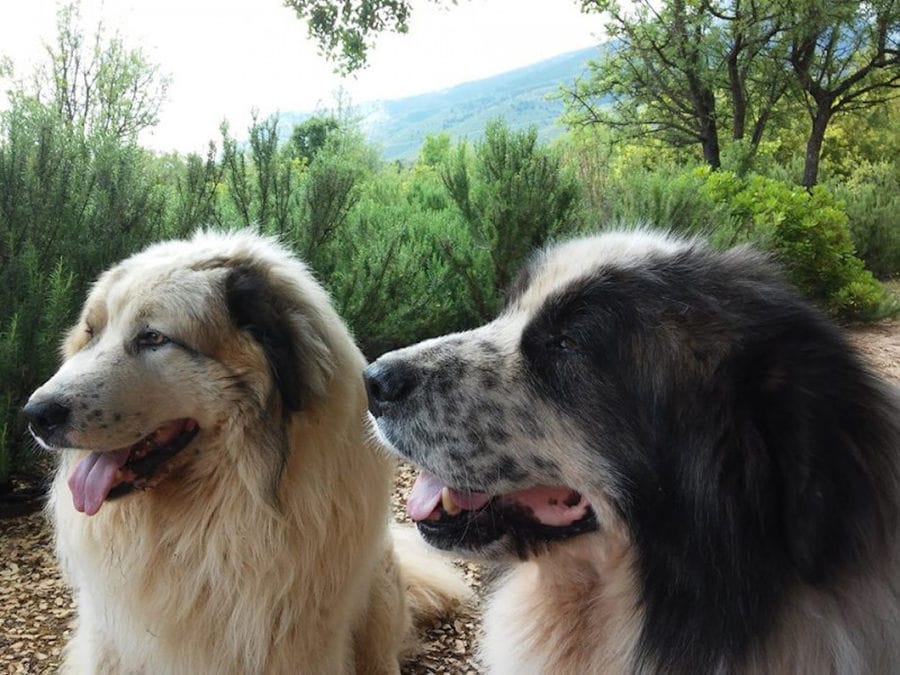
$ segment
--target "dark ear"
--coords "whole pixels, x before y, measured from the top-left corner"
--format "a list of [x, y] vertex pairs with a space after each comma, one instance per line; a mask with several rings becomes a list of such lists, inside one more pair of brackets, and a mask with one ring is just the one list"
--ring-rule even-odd
[[891, 456], [898, 437], [890, 417], [897, 414], [881, 386], [869, 375], [845, 339], [832, 327], [822, 322], [815, 326], [805, 326], [800, 332], [779, 335], [757, 362], [755, 376], [751, 375], [756, 421], [776, 470], [786, 549], [799, 573], [810, 582], [819, 582], [846, 564], [858, 563], [869, 556], [882, 540], [890, 513], [897, 471]]
[[306, 402], [309, 392], [304, 382], [301, 343], [305, 336], [297, 335], [295, 315], [298, 308], [294, 307], [271, 286], [257, 270], [243, 265], [232, 269], [228, 274], [225, 282], [227, 307], [232, 321], [237, 328], [247, 331], [262, 347], [267, 358], [273, 379], [279, 391], [286, 412], [300, 410]]

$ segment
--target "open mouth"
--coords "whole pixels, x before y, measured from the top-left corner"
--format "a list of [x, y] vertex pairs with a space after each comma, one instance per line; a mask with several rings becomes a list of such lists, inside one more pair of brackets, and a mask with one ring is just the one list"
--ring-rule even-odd
[[445, 485], [436, 477], [423, 470], [417, 478], [407, 503], [407, 514], [415, 521], [422, 536], [435, 547], [447, 550], [479, 550], [508, 535], [519, 558], [525, 558], [551, 543], [598, 529], [597, 519], [589, 502], [578, 492], [568, 487], [550, 486], [538, 486], [523, 490], [496, 495], [455, 489]]
[[76, 510], [89, 515], [96, 515], [105, 501], [115, 499], [136, 490], [144, 490], [154, 486], [173, 468], [175, 456], [189, 444], [200, 430], [196, 420], [184, 418], [167, 422], [133, 445], [116, 450], [91, 453], [78, 462], [68, 481]]

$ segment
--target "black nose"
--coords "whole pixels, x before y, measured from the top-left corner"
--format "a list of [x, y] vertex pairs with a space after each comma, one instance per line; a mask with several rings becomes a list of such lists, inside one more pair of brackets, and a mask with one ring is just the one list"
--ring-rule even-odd
[[70, 409], [54, 400], [34, 401], [27, 403], [23, 409], [23, 413], [29, 421], [35, 433], [41, 436], [45, 435], [62, 425], [69, 419]]
[[376, 417], [382, 416], [386, 404], [398, 402], [406, 398], [416, 385], [418, 377], [416, 369], [405, 362], [400, 361], [392, 363], [386, 363], [376, 362], [368, 366], [363, 373], [368, 399], [368, 409]]

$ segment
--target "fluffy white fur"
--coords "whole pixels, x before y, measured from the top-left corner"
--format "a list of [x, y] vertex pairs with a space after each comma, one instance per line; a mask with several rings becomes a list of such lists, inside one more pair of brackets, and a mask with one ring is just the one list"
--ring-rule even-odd
[[[411, 647], [410, 612], [437, 613], [462, 597], [465, 588], [444, 563], [412, 555], [407, 571], [398, 567], [388, 526], [392, 463], [373, 442], [365, 417], [366, 404], [360, 374], [365, 362], [325, 294], [302, 263], [272, 241], [249, 234], [198, 233], [192, 240], [157, 244], [115, 266], [98, 279], [64, 345], [64, 364], [30, 400], [63, 399], [73, 410], [63, 442], [49, 443], [63, 448], [49, 503], [61, 567], [76, 596], [78, 625], [67, 651], [64, 671], [72, 673], [268, 673], [397, 673], [399, 657]], [[157, 485], [106, 503], [91, 517], [75, 511], [66, 481], [87, 450], [115, 450], [175, 418], [195, 418], [201, 430]], [[277, 304], [297, 355], [304, 400], [298, 412], [286, 409], [265, 350], [249, 331], [233, 324], [225, 295], [226, 279], [236, 269], [251, 269]], [[179, 347], [134, 352], [135, 335], [149, 328], [178, 341]], [[413, 585], [407, 602], [403, 572]]]

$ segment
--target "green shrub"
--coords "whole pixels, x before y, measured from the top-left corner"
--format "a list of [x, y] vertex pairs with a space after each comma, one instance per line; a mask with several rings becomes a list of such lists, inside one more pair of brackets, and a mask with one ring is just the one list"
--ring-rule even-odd
[[[786, 182], [753, 174], [742, 177], [728, 171], [711, 171], [705, 167], [687, 167], [667, 161], [648, 167], [645, 155], [625, 152], [611, 158], [604, 168], [578, 159], [580, 166], [587, 166], [587, 178], [600, 181], [601, 188], [586, 186], [599, 227], [642, 224], [683, 234], [703, 236], [716, 246], [725, 247], [747, 242], [775, 254], [786, 265], [792, 281], [800, 291], [842, 320], [868, 320], [890, 310], [885, 303], [885, 293], [855, 253], [844, 205], [825, 187], [816, 187], [811, 194]], [[893, 260], [900, 250], [894, 238], [900, 236], [900, 228], [891, 227], [900, 208], [890, 209], [897, 202], [897, 190], [889, 188], [887, 175], [879, 174], [881, 180], [866, 182], [872, 192], [852, 186], [843, 192], [856, 221], [857, 239], [862, 239], [862, 232], [870, 233], [872, 245], [864, 250], [874, 259], [876, 245], [883, 260]]]
[[403, 185], [400, 177], [383, 171], [363, 189], [360, 200], [350, 215], [339, 240], [333, 242], [335, 263], [330, 274], [320, 277], [331, 292], [338, 310], [351, 327], [363, 350], [371, 358], [387, 350], [413, 343], [425, 338], [470, 327], [477, 321], [467, 299], [463, 278], [456, 274], [440, 251], [443, 244], [462, 250], [468, 245], [465, 229], [457, 215], [451, 212], [423, 210], [407, 199], [408, 185]]
[[845, 320], [865, 320], [876, 316], [882, 308], [885, 298], [884, 291], [854, 252], [846, 216], [840, 204], [826, 188], [818, 186], [810, 193], [803, 189], [757, 175], [741, 178], [729, 173], [698, 170], [707, 177], [701, 193], [708, 199], [726, 206], [733, 220], [733, 229], [720, 231], [713, 238], [719, 242], [748, 241], [774, 253], [787, 267], [791, 280], [801, 292], [839, 318]]
[[844, 203], [851, 235], [858, 255], [877, 278], [884, 279], [900, 277], [900, 170], [895, 162], [882, 162], [874, 164], [866, 163], [857, 166], [849, 178], [828, 184], [834, 195]]
[[[292, 142], [276, 147], [277, 123], [272, 119], [262, 122], [254, 121], [250, 128], [251, 147], [243, 148], [223, 129], [224, 154], [221, 162], [224, 185], [219, 185], [217, 211], [224, 226], [251, 226], [262, 232], [277, 235], [303, 259], [331, 294], [337, 309], [350, 326], [364, 352], [370, 356], [437, 334], [471, 326], [475, 319], [463, 277], [454, 273], [444, 251], [468, 251], [472, 242], [434, 166], [424, 163], [410, 171], [398, 171], [396, 165], [382, 165], [360, 133], [352, 127], [332, 126], [312, 156], [298, 159]], [[198, 171], [196, 159], [190, 164]]]
[[707, 178], [703, 172], [687, 170], [668, 163], [653, 169], [639, 168], [632, 170], [617, 170], [611, 174], [602, 203], [604, 223], [621, 224], [639, 223], [687, 235], [713, 236], [735, 226], [726, 206], [714, 200], [697, 199]]
[[19, 336], [18, 321], [18, 315], [12, 314], [4, 324], [0, 324], [0, 376], [7, 385], [0, 390], [0, 494], [9, 480], [13, 465], [17, 455], [18, 446], [13, 443], [13, 437], [10, 422], [15, 417], [14, 404], [14, 397], [18, 393], [14, 384], [22, 359], [21, 351], [22, 343]]
[[131, 142], [102, 135], [86, 135], [83, 128], [71, 125], [54, 110], [27, 96], [16, 95], [10, 108], [0, 115], [0, 345], [0, 479], [0, 486], [8, 482], [10, 471], [30, 469], [30, 445], [20, 410], [30, 393], [52, 374], [58, 362], [58, 345], [65, 327], [74, 319], [87, 288], [99, 271], [151, 240], [168, 235], [164, 214], [167, 205], [149, 154]]
[[459, 144], [444, 165], [443, 181], [465, 224], [474, 245], [471, 249], [459, 250], [444, 244], [443, 250], [454, 270], [466, 279], [472, 305], [482, 319], [492, 318], [498, 308], [502, 294], [509, 285], [523, 260], [552, 237], [572, 230], [580, 191], [574, 175], [565, 168], [558, 153], [537, 143], [537, 132], [534, 128], [520, 132], [509, 130], [501, 120], [495, 120], [487, 125], [483, 140], [476, 143], [471, 154], [465, 142]]
[[31, 463], [30, 444], [22, 445], [20, 441], [28, 437], [19, 411], [30, 393], [52, 373], [57, 364], [59, 343], [65, 330], [74, 317], [79, 301], [75, 292], [74, 275], [59, 261], [47, 272], [40, 253], [27, 241], [20, 254], [11, 260], [1, 276], [13, 286], [15, 295], [4, 295], [9, 305], [0, 317], [0, 379], [4, 384], [0, 397], [0, 488], [6, 482], [12, 469], [27, 469]]
[[291, 233], [291, 238], [301, 256], [306, 260], [320, 273], [330, 275], [334, 268], [341, 263], [341, 246], [333, 244], [347, 241], [347, 235], [343, 231], [351, 212], [360, 198], [363, 184], [375, 173], [377, 160], [360, 135], [353, 130], [333, 131], [309, 166], [301, 181], [301, 210]]

